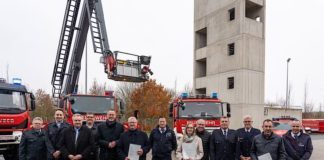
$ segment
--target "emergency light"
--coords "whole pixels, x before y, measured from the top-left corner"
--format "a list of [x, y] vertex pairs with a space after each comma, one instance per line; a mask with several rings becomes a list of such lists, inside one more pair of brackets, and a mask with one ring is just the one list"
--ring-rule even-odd
[[20, 78], [13, 78], [12, 82], [13, 80], [13, 84], [17, 85], [21, 85], [22, 79]]
[[181, 94], [181, 98], [185, 99], [188, 98], [189, 94], [186, 92], [185, 92]]
[[218, 97], [218, 96], [217, 92], [212, 92], [211, 94], [211, 98], [213, 98], [217, 99]]

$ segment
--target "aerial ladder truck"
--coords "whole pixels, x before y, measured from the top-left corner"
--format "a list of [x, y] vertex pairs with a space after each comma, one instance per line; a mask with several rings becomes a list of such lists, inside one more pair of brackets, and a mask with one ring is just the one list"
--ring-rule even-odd
[[[139, 55], [117, 51], [111, 51], [108, 40], [102, 4], [101, 0], [67, 0], [61, 33], [58, 46], [54, 69], [51, 83], [53, 87], [52, 94], [54, 99], [59, 107], [64, 109], [69, 121], [71, 121], [72, 114], [77, 113], [84, 114], [88, 112], [94, 113], [97, 121], [104, 120], [107, 110], [114, 109], [117, 113], [122, 114], [123, 110], [123, 103], [113, 95], [113, 92], [106, 92], [103, 96], [93, 95], [77, 95], [78, 81], [81, 68], [81, 61], [87, 37], [88, 31], [90, 31], [94, 52], [102, 55], [100, 61], [104, 66], [104, 71], [109, 79], [116, 81], [135, 82], [146, 82], [153, 73], [150, 68], [151, 57], [149, 56]], [[119, 58], [120, 57], [126, 57], [132, 56], [132, 60]]]

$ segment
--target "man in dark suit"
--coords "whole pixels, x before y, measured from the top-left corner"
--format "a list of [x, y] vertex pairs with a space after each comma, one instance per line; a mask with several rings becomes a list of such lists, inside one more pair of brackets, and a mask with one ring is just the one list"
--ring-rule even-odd
[[137, 150], [135, 154], [136, 154], [139, 156], [139, 160], [145, 160], [146, 158], [146, 154], [149, 152], [150, 148], [148, 137], [146, 133], [137, 129], [137, 119], [134, 117], [130, 117], [128, 120], [129, 130], [121, 134], [120, 140], [119, 141], [117, 145], [117, 149], [118, 155], [120, 160], [130, 160], [131, 157], [128, 157], [129, 153], [129, 149], [131, 144], [140, 146], [139, 150]]
[[214, 130], [211, 136], [210, 141], [210, 159], [213, 160], [235, 160], [236, 140], [236, 135], [235, 130], [229, 129], [229, 118], [224, 116], [220, 118], [220, 125], [221, 123], [220, 129], [218, 129]]
[[239, 129], [236, 131], [237, 137], [236, 155], [237, 159], [244, 160], [251, 160], [250, 151], [252, 144], [253, 139], [256, 135], [261, 134], [261, 131], [258, 129], [252, 127], [253, 122], [252, 120], [252, 116], [248, 115], [246, 115], [245, 117], [244, 115], [243, 121], [244, 127]]
[[54, 149], [55, 150], [53, 154], [48, 157], [49, 160], [53, 160], [56, 159], [61, 160], [60, 155], [61, 157], [61, 154], [59, 150], [58, 143], [59, 139], [61, 136], [62, 131], [70, 126], [67, 122], [64, 121], [64, 113], [62, 109], [56, 109], [54, 116], [55, 121], [48, 124], [47, 130], [47, 134], [49, 138], [50, 142]]
[[62, 157], [67, 160], [81, 160], [79, 159], [85, 160], [89, 160], [90, 152], [93, 151], [94, 145], [94, 138], [92, 135], [91, 131], [88, 127], [84, 126], [82, 126], [82, 116], [79, 114], [74, 114], [72, 118], [73, 122], [73, 126], [70, 127], [63, 130], [62, 135], [59, 142], [60, 152], [62, 153]]
[[41, 160], [46, 159], [46, 157], [54, 152], [54, 150], [50, 142], [46, 133], [42, 128], [43, 122], [42, 118], [38, 117], [35, 117], [32, 122], [32, 129], [23, 132], [20, 144], [19, 145], [19, 159], [22, 160]]

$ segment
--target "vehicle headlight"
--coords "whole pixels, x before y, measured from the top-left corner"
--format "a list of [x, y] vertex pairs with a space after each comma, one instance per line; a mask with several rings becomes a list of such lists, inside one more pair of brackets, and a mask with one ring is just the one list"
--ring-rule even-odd
[[16, 139], [19, 143], [20, 142], [22, 135], [22, 131], [13, 131], [13, 134], [12, 134]]

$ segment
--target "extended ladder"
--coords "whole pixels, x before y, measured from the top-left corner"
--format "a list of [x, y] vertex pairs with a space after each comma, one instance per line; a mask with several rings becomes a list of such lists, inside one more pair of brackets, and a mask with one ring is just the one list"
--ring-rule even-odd
[[57, 52], [57, 54], [54, 69], [52, 77], [52, 82], [53, 88], [52, 92], [53, 94], [53, 98], [56, 99], [60, 97], [63, 82], [67, 65], [71, 46], [76, 22], [81, 0], [68, 0], [66, 8], [65, 15], [63, 20], [63, 24]]

